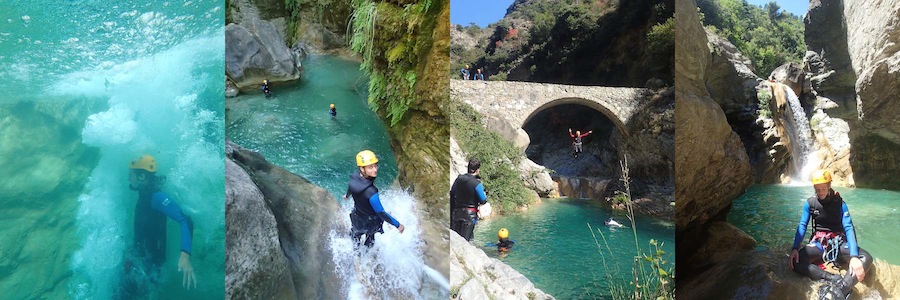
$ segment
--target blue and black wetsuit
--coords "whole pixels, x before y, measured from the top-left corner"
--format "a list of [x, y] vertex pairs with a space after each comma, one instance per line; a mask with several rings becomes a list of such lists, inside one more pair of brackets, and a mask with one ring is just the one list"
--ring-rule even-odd
[[330, 114], [332, 118], [336, 118], [336, 113], [337, 115], [336, 108], [331, 108], [329, 114]]
[[118, 292], [117, 298], [127, 299], [141, 296], [149, 292], [151, 282], [159, 279], [159, 272], [166, 259], [166, 219], [170, 218], [179, 224], [181, 241], [180, 246], [181, 251], [190, 254], [192, 247], [192, 240], [193, 224], [191, 219], [183, 213], [178, 204], [163, 192], [140, 191], [138, 200], [135, 207], [134, 216], [134, 244], [126, 262], [126, 271], [122, 290]]
[[271, 96], [270, 90], [269, 88], [269, 84], [267, 83], [261, 85], [261, 89], [267, 97]]
[[451, 213], [451, 228], [468, 241], [472, 239], [475, 225], [477, 222], [477, 207], [487, 202], [487, 197], [485, 193], [484, 188], [479, 178], [472, 174], [464, 174], [457, 177], [452, 186], [450, 191]]
[[[824, 200], [819, 200], [815, 195], [805, 202], [800, 221], [794, 239], [793, 248], [798, 250], [799, 262], [794, 264], [793, 270], [798, 273], [809, 277], [815, 280], [826, 279], [831, 275], [820, 268], [818, 264], [824, 263], [823, 255], [825, 251], [823, 245], [828, 242], [812, 241], [802, 248], [801, 246], [809, 221], [813, 220], [813, 227], [816, 232], [823, 232], [819, 235], [825, 235], [829, 233], [835, 233], [841, 236], [846, 243], [841, 244], [836, 262], [847, 265], [852, 257], [857, 257], [862, 261], [864, 269], [868, 271], [872, 263], [870, 254], [858, 246], [854, 228], [848, 207], [839, 194], [831, 190]], [[857, 282], [857, 277], [848, 271], [847, 274], [842, 280], [845, 295]]]
[[374, 242], [374, 234], [377, 232], [383, 233], [382, 222], [386, 222], [398, 228], [401, 224], [384, 210], [380, 200], [378, 190], [374, 183], [374, 178], [371, 179], [363, 177], [358, 171], [353, 173], [350, 177], [347, 194], [352, 196], [354, 201], [354, 209], [350, 216], [352, 225], [351, 236], [358, 243], [361, 236], [366, 234], [365, 245], [371, 247]]

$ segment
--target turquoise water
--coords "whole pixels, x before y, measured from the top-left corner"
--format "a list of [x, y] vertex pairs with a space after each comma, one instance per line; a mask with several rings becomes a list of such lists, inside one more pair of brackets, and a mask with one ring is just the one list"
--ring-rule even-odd
[[[794, 234], [798, 224], [804, 202], [815, 193], [811, 186], [769, 185], [754, 185], [746, 193], [734, 201], [733, 207], [728, 217], [728, 221], [754, 237], [760, 246], [787, 253], [792, 245]], [[900, 192], [883, 190], [835, 187], [848, 205], [857, 234], [859, 246], [865, 249], [873, 256], [893, 264], [900, 264], [900, 253], [896, 248], [900, 239], [900, 212], [897, 208]], [[808, 240], [811, 229], [807, 229], [807, 236], [804, 241]]]
[[[260, 90], [254, 89], [234, 98], [226, 100], [226, 135], [239, 145], [259, 152], [271, 162], [305, 178], [326, 189], [338, 199], [346, 192], [349, 175], [358, 169], [355, 164], [355, 155], [364, 148], [374, 151], [380, 160], [378, 178], [376, 182], [384, 208], [407, 228], [402, 235], [393, 226], [385, 225], [384, 234], [376, 235], [375, 245], [365, 253], [355, 251], [352, 242], [347, 236], [347, 230], [350, 226], [349, 214], [353, 206], [352, 201], [341, 201], [342, 210], [328, 238], [337, 272], [342, 277], [341, 296], [351, 299], [449, 299], [449, 282], [424, 265], [422, 231], [419, 225], [417, 200], [409, 193], [391, 186], [398, 174], [397, 164], [391, 149], [386, 128], [376, 114], [367, 105], [368, 78], [360, 71], [358, 62], [331, 56], [311, 56], [303, 61], [304, 70], [300, 80], [274, 85], [271, 89], [274, 97], [266, 98]], [[335, 120], [328, 113], [331, 103], [336, 105], [338, 114]], [[362, 283], [360, 278], [366, 278], [369, 284]], [[355, 268], [357, 260], [363, 267]]]
[[[594, 200], [578, 199], [545, 199], [543, 203], [532, 207], [526, 212], [507, 215], [481, 221], [477, 224], [473, 241], [492, 257], [499, 257], [495, 248], [483, 247], [487, 243], [497, 242], [497, 233], [500, 228], [508, 228], [511, 239], [517, 242], [511, 251], [501, 260], [524, 275], [533, 282], [535, 286], [559, 299], [587, 299], [610, 298], [607, 272], [603, 264], [604, 257], [613, 277], [621, 284], [627, 285], [631, 278], [635, 248], [634, 236], [627, 218], [602, 206]], [[638, 215], [636, 219], [638, 242], [643, 252], [652, 253], [648, 243], [651, 238], [663, 243], [661, 249], [667, 252], [664, 256], [670, 266], [674, 261], [674, 227], [672, 223]], [[613, 229], [604, 227], [604, 221], [611, 216], [627, 227]], [[588, 223], [593, 228], [597, 239], [603, 247], [602, 257], [588, 227]], [[597, 229], [603, 233], [614, 256], [610, 256]]]
[[[271, 89], [275, 97], [266, 98], [259, 89], [226, 100], [226, 131], [229, 138], [239, 145], [259, 152], [271, 162], [297, 174], [301, 174], [312, 182], [325, 188], [337, 197], [345, 193], [349, 175], [355, 168], [355, 155], [364, 148], [374, 151], [380, 160], [379, 177], [375, 184], [384, 191], [397, 177], [398, 171], [385, 126], [367, 104], [368, 78], [359, 69], [359, 63], [332, 56], [311, 56], [302, 62], [304, 69], [300, 80], [274, 85]], [[336, 104], [337, 118], [333, 120], [328, 113], [331, 103]]]
[[3, 221], [16, 220], [16, 226], [4, 226], [0, 251], [0, 287], [6, 298], [111, 299], [123, 276], [123, 258], [133, 239], [132, 224], [136, 194], [127, 188], [128, 161], [146, 153], [156, 156], [160, 174], [169, 179], [163, 188], [194, 221], [193, 263], [200, 289], [186, 290], [181, 287], [181, 274], [177, 270], [179, 231], [174, 222], [168, 222], [167, 259], [157, 284], [148, 282], [154, 298], [220, 299], [224, 297], [224, 173], [222, 142], [224, 137], [222, 75], [224, 71], [224, 14], [221, 1], [188, 1], [184, 2], [6, 1], [0, 3], [0, 73], [0, 124], [0, 160], [19, 167], [5, 171], [7, 181], [0, 190], [0, 199], [15, 199], [1, 209]]

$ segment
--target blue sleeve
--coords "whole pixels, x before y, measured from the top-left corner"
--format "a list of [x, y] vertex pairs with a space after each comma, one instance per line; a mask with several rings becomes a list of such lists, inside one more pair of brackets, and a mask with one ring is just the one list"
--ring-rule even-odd
[[799, 249], [800, 244], [805, 235], [805, 232], [810, 218], [809, 209], [809, 202], [805, 200], [800, 222], [796, 232], [792, 249]]
[[152, 200], [152, 207], [161, 212], [178, 223], [180, 224], [181, 238], [181, 250], [191, 255], [192, 241], [192, 232], [193, 226], [191, 220], [183, 214], [179, 206], [164, 193], [154, 193]]
[[379, 194], [375, 192], [369, 199], [369, 201], [374, 210], [384, 221], [389, 223], [396, 227], [400, 226], [399, 222], [396, 220], [386, 212], [384, 210], [380, 201]]
[[476, 186], [475, 190], [481, 204], [483, 204], [487, 202], [487, 197], [485, 193], [483, 185], [480, 183]]
[[857, 241], [855, 237], [855, 233], [848, 207], [847, 207], [846, 203], [842, 203], [842, 224], [846, 235], [851, 257], [858, 257], [858, 246]]

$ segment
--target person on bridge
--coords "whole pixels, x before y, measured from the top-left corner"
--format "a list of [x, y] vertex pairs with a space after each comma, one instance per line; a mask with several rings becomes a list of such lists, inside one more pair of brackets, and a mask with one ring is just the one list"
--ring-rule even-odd
[[480, 179], [480, 161], [476, 159], [471, 159], [468, 164], [467, 169], [467, 174], [459, 175], [454, 182], [450, 190], [451, 228], [469, 242], [473, 237], [473, 231], [478, 218], [478, 206], [487, 203], [487, 197]]
[[478, 71], [477, 72], [474, 76], [474, 80], [479, 80], [483, 81], [485, 80], [484, 75], [481, 68], [480, 68], [476, 70]]
[[592, 133], [592, 131], [588, 131], [587, 133], [583, 134], [582, 135], [580, 131], [576, 131], [575, 135], [573, 134], [571, 128], [569, 128], [568, 132], [571, 138], [573, 138], [574, 157], [577, 158], [579, 154], [583, 152], [582, 146], [583, 142], [583, 138]]
[[[830, 295], [840, 299], [848, 298], [853, 286], [864, 279], [867, 271], [873, 263], [872, 257], [864, 250], [858, 246], [855, 230], [851, 218], [848, 207], [840, 195], [831, 188], [832, 177], [827, 170], [819, 170], [813, 173], [812, 179], [815, 195], [805, 201], [799, 224], [796, 230], [791, 254], [789, 258], [789, 268], [795, 272], [815, 280], [825, 280], [826, 284], [822, 285], [819, 290], [820, 296]], [[837, 263], [849, 265], [849, 269], [845, 277], [837, 274], [826, 272], [826, 264], [833, 264]], [[815, 231], [811, 236], [809, 243], [802, 247], [800, 246], [810, 220]]]
[[371, 247], [374, 243], [374, 233], [384, 233], [382, 225], [387, 222], [396, 227], [402, 235], [406, 228], [384, 210], [379, 197], [379, 192], [374, 183], [378, 170], [378, 159], [371, 150], [363, 150], [356, 155], [356, 162], [359, 169], [351, 174], [347, 192], [342, 198], [346, 199], [352, 196], [354, 203], [354, 208], [350, 216], [352, 228], [351, 235], [356, 248], [360, 246], [360, 238], [365, 235], [364, 246]]
[[460, 69], [461, 78], [464, 80], [469, 80], [470, 74], [469, 70], [469, 66], [467, 63], [464, 68]]

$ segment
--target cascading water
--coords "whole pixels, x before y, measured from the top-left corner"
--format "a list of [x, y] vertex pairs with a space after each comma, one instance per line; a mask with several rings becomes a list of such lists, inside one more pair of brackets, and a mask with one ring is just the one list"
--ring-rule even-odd
[[[375, 244], [367, 250], [364, 246], [354, 250], [353, 241], [347, 235], [347, 228], [351, 228], [349, 217], [341, 218], [338, 225], [333, 229], [329, 238], [334, 263], [337, 267], [339, 276], [343, 279], [345, 291], [348, 299], [449, 299], [449, 281], [438, 272], [425, 265], [423, 255], [423, 242], [420, 222], [416, 213], [416, 199], [408, 192], [392, 189], [380, 193], [385, 210], [407, 228], [402, 235], [392, 226], [385, 224], [383, 234], [376, 234]], [[347, 217], [353, 208], [352, 200], [343, 202], [342, 215]]]
[[790, 114], [783, 117], [789, 122], [785, 122], [785, 131], [789, 134], [791, 143], [791, 153], [793, 168], [792, 180], [800, 182], [806, 182], [810, 174], [813, 170], [810, 168], [816, 168], [817, 164], [811, 162], [815, 160], [810, 158], [813, 148], [813, 141], [809, 121], [801, 104], [798, 98], [791, 88], [786, 85], [779, 84], [775, 87], [780, 87], [783, 91], [785, 100], [789, 105]]
[[[402, 235], [390, 224], [384, 224], [384, 234], [377, 234], [374, 246], [366, 251], [356, 251], [348, 235], [350, 226], [349, 216], [353, 205], [352, 200], [341, 200], [342, 208], [329, 235], [327, 247], [331, 250], [336, 272], [342, 279], [340, 295], [353, 299], [449, 299], [449, 280], [425, 264], [423, 222], [418, 215], [417, 200], [407, 192], [392, 188], [382, 188], [394, 182], [398, 172], [386, 128], [376, 114], [368, 107], [366, 89], [367, 78], [359, 69], [359, 63], [333, 56], [313, 55], [304, 60], [304, 72], [301, 80], [273, 85], [274, 97], [266, 98], [258, 90], [226, 100], [227, 113], [226, 118], [228, 137], [241, 146], [259, 152], [271, 162], [306, 178], [327, 190], [338, 199], [346, 192], [349, 175], [356, 167], [354, 157], [359, 150], [370, 149], [379, 157], [379, 177], [376, 181], [384, 208], [407, 228]], [[337, 117], [333, 119], [327, 112], [330, 104], [336, 104]]]

